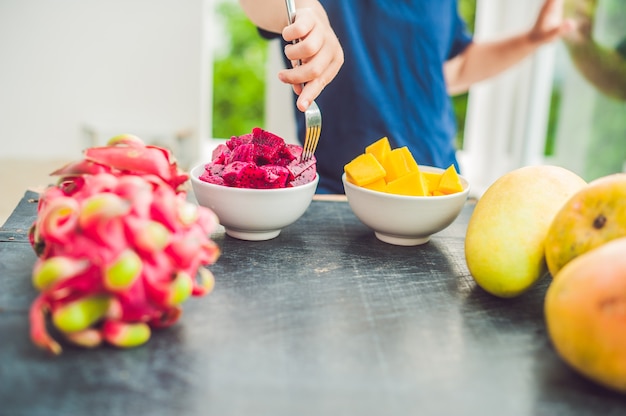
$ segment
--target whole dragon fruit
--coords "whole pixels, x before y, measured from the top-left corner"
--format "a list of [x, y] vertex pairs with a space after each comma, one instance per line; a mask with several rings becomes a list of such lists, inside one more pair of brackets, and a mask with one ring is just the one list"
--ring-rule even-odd
[[95, 347], [104, 342], [119, 347], [132, 347], [148, 342], [152, 329], [173, 325], [182, 313], [181, 304], [190, 296], [202, 296], [211, 291], [214, 285], [214, 277], [206, 266], [213, 264], [221, 254], [219, 248], [210, 236], [219, 222], [211, 210], [187, 201], [184, 185], [189, 176], [180, 170], [172, 155], [166, 148], [146, 145], [135, 135], [121, 135], [111, 139], [106, 146], [86, 149], [82, 160], [68, 164], [50, 175], [61, 177], [56, 185], [48, 187], [40, 196], [37, 217], [30, 230], [30, 242], [38, 257], [33, 269], [33, 284], [41, 292], [30, 307], [31, 338], [36, 345], [55, 354], [61, 353], [62, 347], [47, 331], [48, 317], [54, 327], [69, 343], [85, 347]]

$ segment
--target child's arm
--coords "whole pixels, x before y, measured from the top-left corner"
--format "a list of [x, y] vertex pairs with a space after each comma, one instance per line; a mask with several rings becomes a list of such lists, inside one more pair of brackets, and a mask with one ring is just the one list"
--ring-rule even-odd
[[444, 69], [449, 93], [454, 94], [466, 91], [472, 84], [487, 79], [500, 73], [516, 64], [534, 52], [539, 47], [556, 39], [573, 30], [574, 22], [567, 20], [563, 20], [563, 0], [546, 0], [533, 27], [524, 33], [504, 39], [490, 42], [473, 42], [463, 52], [446, 63]]

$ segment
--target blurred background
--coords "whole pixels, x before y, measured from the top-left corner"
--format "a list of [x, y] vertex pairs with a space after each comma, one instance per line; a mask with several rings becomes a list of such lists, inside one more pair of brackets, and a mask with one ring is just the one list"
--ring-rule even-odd
[[[79, 158], [83, 148], [100, 144], [120, 133], [134, 133], [146, 141], [171, 148], [185, 169], [205, 159], [217, 141], [245, 133], [257, 125], [280, 135], [288, 141], [296, 142], [291, 89], [277, 80], [276, 71], [282, 66], [280, 44], [262, 39], [240, 10], [236, 0], [110, 0], [106, 2], [94, 0], [0, 0], [0, 225], [4, 222], [27, 188], [38, 190], [52, 182], [49, 172], [69, 161]], [[453, 97], [459, 128], [457, 144], [462, 172], [470, 181], [477, 197], [498, 177], [509, 170], [528, 164], [556, 164], [569, 168], [589, 180], [626, 169], [626, 97], [610, 93], [621, 87], [599, 88], [586, 78], [563, 41], [543, 47], [532, 57], [498, 77], [474, 86], [469, 93]], [[542, 0], [459, 0], [460, 12], [477, 38], [488, 39], [522, 31], [534, 22]], [[578, 7], [593, 5], [591, 36], [596, 45], [623, 60], [626, 47], [626, 0], [566, 0], [566, 14], [580, 19]], [[611, 71], [626, 78], [619, 61]]]

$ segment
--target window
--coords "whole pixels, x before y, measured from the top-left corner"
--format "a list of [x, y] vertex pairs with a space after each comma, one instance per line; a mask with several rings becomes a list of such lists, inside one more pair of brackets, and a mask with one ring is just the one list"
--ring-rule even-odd
[[[473, 194], [479, 195], [502, 174], [518, 167], [533, 164], [556, 164], [574, 171], [587, 180], [623, 170], [626, 157], [626, 104], [624, 97], [626, 74], [623, 62], [611, 64], [615, 81], [607, 88], [613, 93], [622, 92], [622, 98], [612, 98], [581, 75], [580, 64], [576, 65], [564, 42], [557, 41], [540, 49], [530, 58], [502, 74], [472, 88], [470, 92], [464, 146], [459, 155], [460, 164], [464, 174], [473, 185]], [[513, 0], [480, 0], [477, 4], [476, 37], [481, 38], [496, 38], [525, 29], [533, 22], [544, 0], [521, 2]], [[616, 56], [626, 43], [626, 0], [566, 0], [566, 15], [573, 16], [577, 5], [589, 4], [593, 6], [591, 39]], [[602, 62], [593, 60], [591, 55], [586, 55], [587, 66], [597, 71]]]
[[[561, 42], [556, 49], [556, 60], [553, 95], [555, 104], [552, 108], [546, 152], [549, 161], [570, 168], [589, 181], [612, 173], [624, 171], [626, 167], [626, 0], [612, 0], [584, 2], [577, 0], [570, 0], [570, 9], [566, 11], [579, 21], [582, 27], [589, 25], [589, 36], [577, 35], [574, 41]], [[591, 7], [587, 12], [572, 10], [579, 3], [588, 3]]]

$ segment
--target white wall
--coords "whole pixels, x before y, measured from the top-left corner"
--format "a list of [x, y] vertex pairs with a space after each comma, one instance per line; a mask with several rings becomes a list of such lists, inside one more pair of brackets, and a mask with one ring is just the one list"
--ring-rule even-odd
[[199, 144], [198, 139], [210, 135], [210, 106], [212, 67], [210, 52], [211, 43], [219, 40], [209, 29], [212, 17], [212, 0], [1, 0], [0, 5], [0, 158], [76, 158], [85, 146], [102, 143], [112, 135], [127, 132], [134, 133], [149, 141], [171, 146], [184, 161], [192, 157]]

